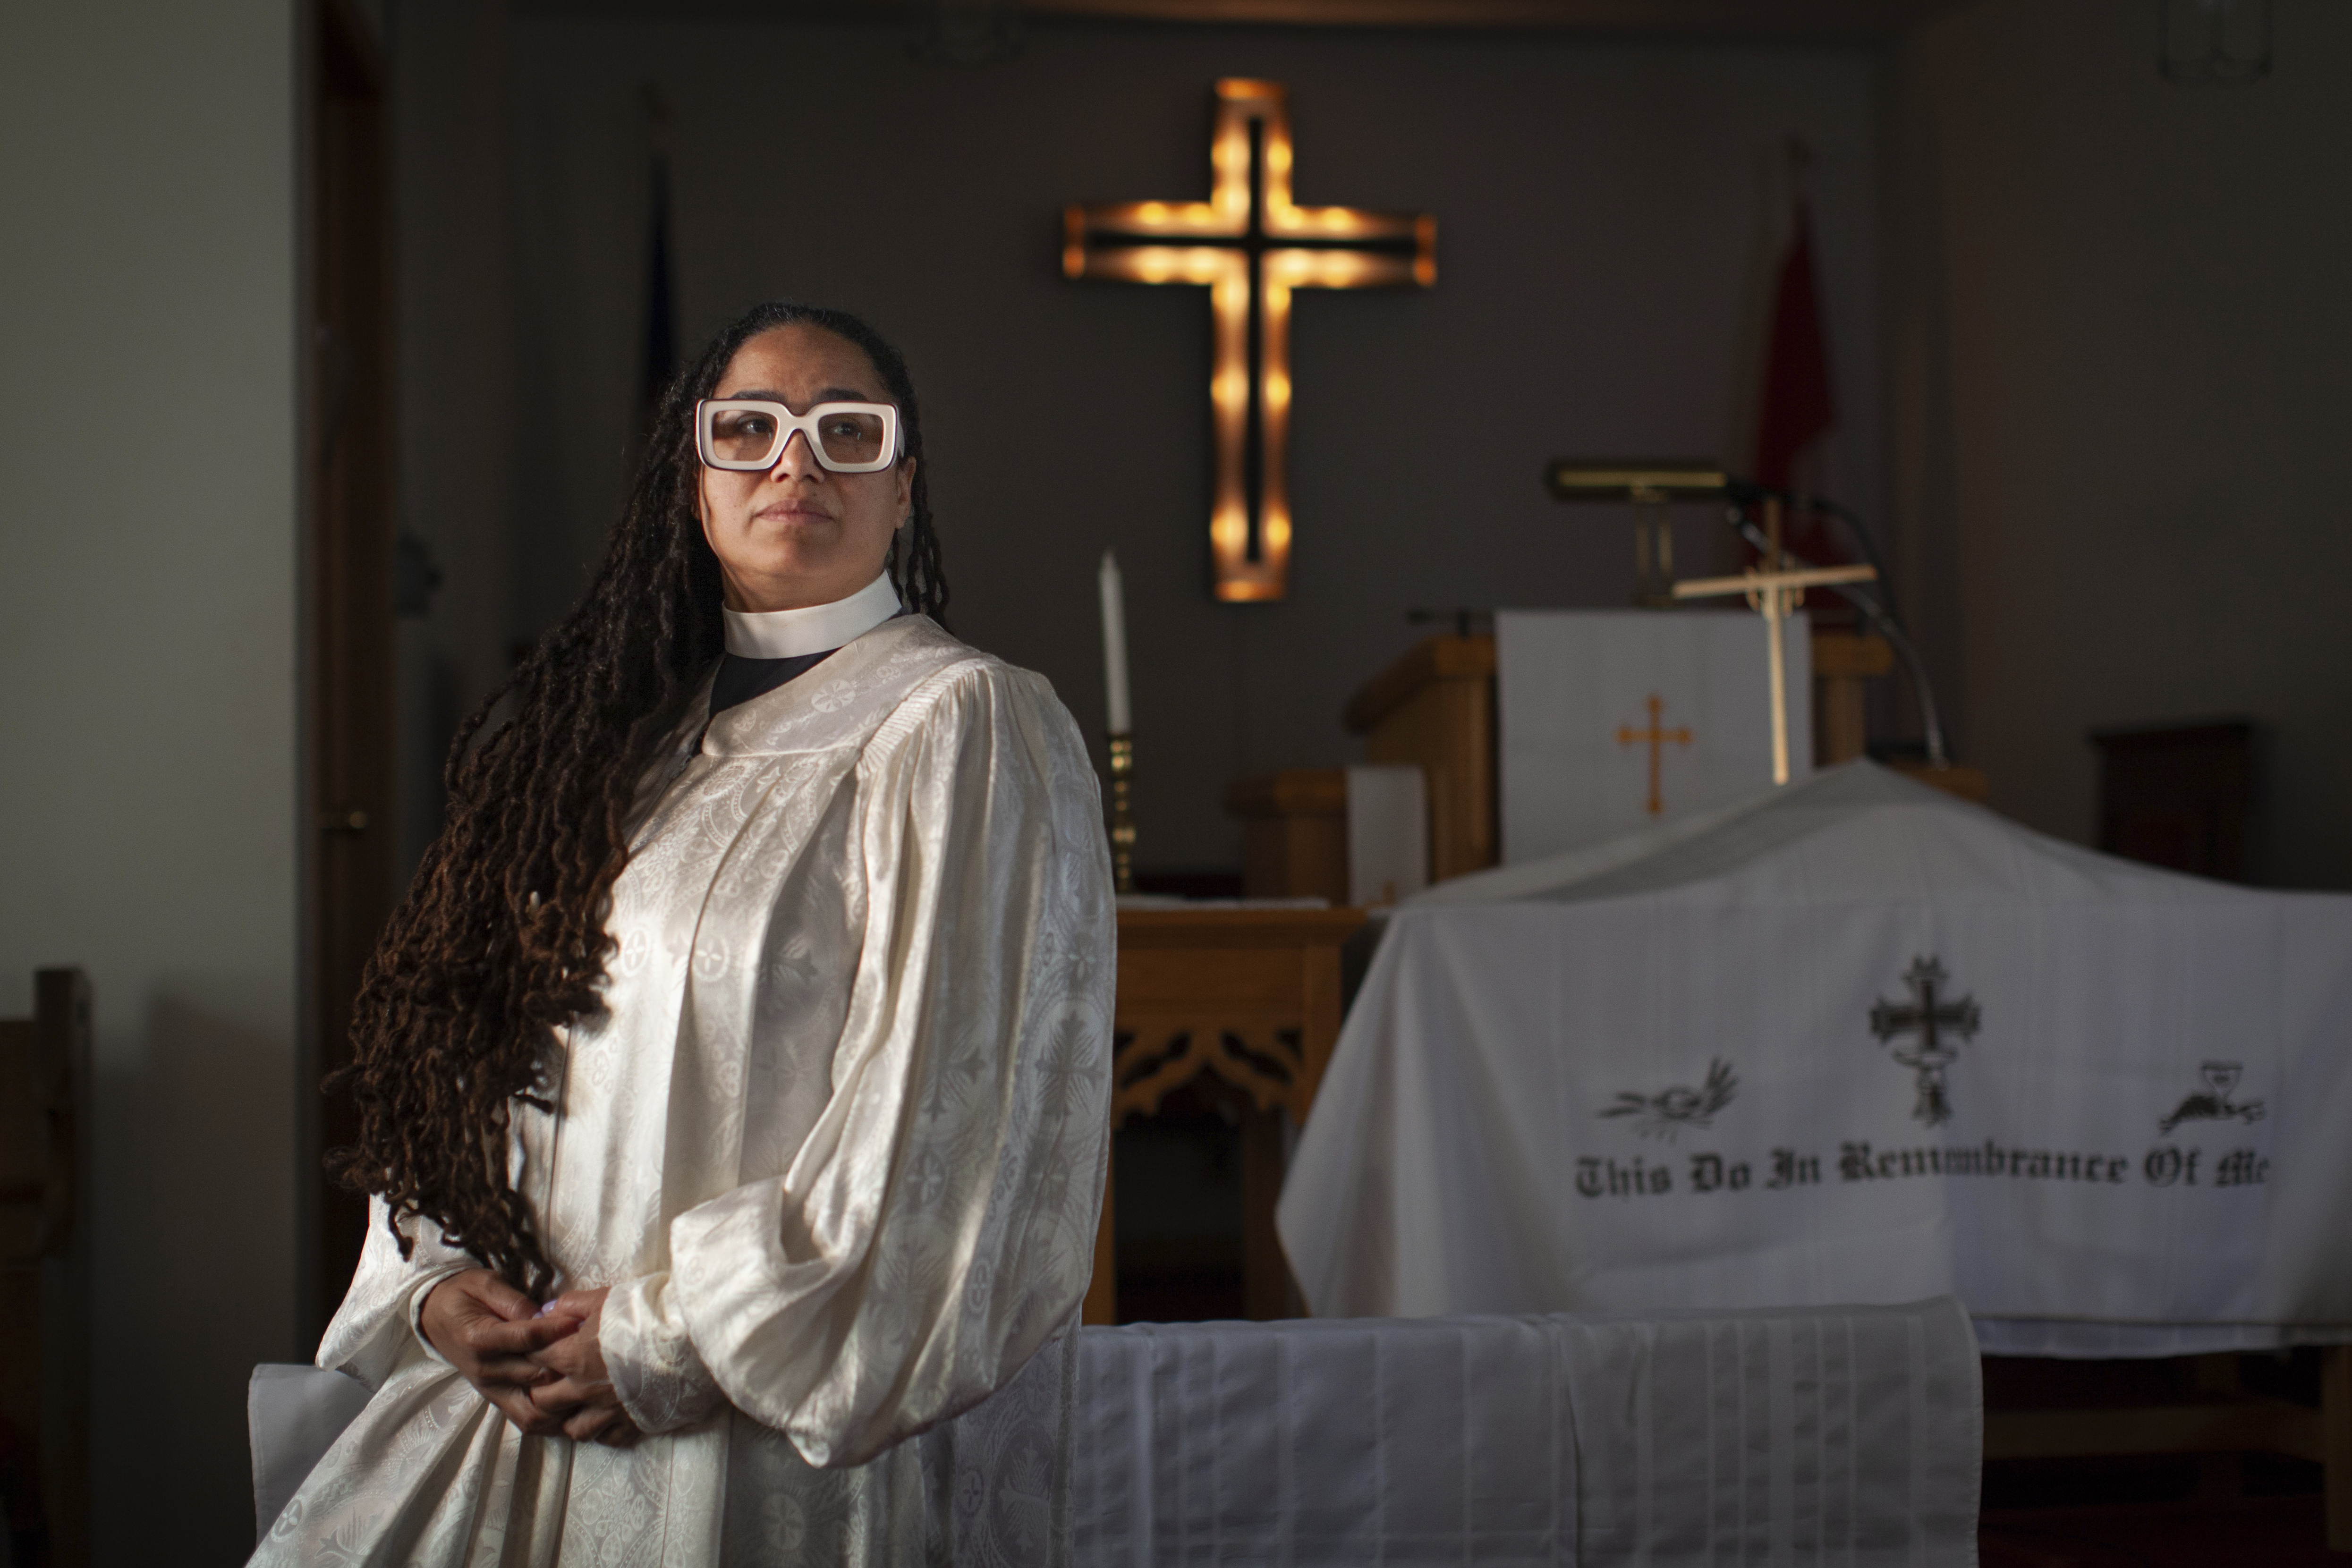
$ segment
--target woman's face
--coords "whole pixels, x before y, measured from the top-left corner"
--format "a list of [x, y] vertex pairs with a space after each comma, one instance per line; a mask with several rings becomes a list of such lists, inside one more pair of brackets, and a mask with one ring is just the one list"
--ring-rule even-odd
[[[893, 532], [909, 512], [914, 465], [910, 457], [877, 473], [835, 474], [818, 465], [803, 434], [794, 433], [773, 467], [763, 473], [700, 469], [700, 515], [704, 532], [722, 568], [724, 604], [740, 612], [803, 608], [842, 600], [864, 588], [880, 574]], [[881, 377], [862, 348], [811, 323], [796, 322], [759, 334], [745, 342], [726, 367], [713, 396], [778, 401], [798, 414], [823, 402], [892, 402]]]

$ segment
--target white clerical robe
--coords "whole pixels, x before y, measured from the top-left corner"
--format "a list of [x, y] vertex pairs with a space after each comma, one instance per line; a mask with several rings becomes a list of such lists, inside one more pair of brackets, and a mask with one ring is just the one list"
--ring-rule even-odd
[[[376, 1217], [362, 1263], [317, 1359], [366, 1380], [375, 1396], [280, 1515], [253, 1560], [264, 1564], [776, 1564], [1063, 1561], [1069, 1335], [1088, 1275], [1106, 1161], [1115, 938], [1108, 858], [1094, 778], [1077, 730], [1044, 680], [961, 645], [925, 617], [901, 617], [864, 634], [800, 679], [718, 716], [650, 810], [612, 895], [606, 1012], [567, 1031], [557, 1053], [553, 1115], [518, 1106], [513, 1163], [565, 1288], [608, 1287], [602, 1348], [624, 1405], [648, 1436], [630, 1449], [522, 1436], [420, 1341], [413, 1315], [425, 1288], [471, 1263], [426, 1224], [405, 1261]], [[1064, 1393], [1033, 1421], [947, 1422], [1008, 1383], [1042, 1347], [1060, 1362]], [[1024, 1443], [1003, 1497], [955, 1498], [956, 1442]]]

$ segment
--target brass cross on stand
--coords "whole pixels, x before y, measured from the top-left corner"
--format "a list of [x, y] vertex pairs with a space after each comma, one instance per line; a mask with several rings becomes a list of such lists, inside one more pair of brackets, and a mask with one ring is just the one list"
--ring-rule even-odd
[[1621, 746], [1646, 740], [1649, 747], [1647, 811], [1655, 817], [1663, 812], [1661, 745], [1670, 741], [1686, 747], [1693, 740], [1692, 731], [1685, 726], [1665, 730], [1661, 722], [1664, 702], [1657, 695], [1652, 695], [1645, 700], [1650, 723], [1644, 731], [1621, 725], [1616, 734]]
[[1292, 523], [1286, 495], [1286, 423], [1292, 389], [1286, 355], [1291, 291], [1300, 287], [1354, 288], [1434, 282], [1434, 218], [1339, 206], [1304, 207], [1291, 200], [1292, 150], [1285, 87], [1266, 81], [1225, 78], [1216, 82], [1211, 199], [1070, 205], [1066, 209], [1063, 267], [1067, 277], [1210, 287], [1213, 316], [1212, 417], [1216, 459], [1210, 529], [1215, 597], [1231, 602], [1284, 598]]
[[1876, 580], [1875, 569], [1867, 565], [1800, 570], [1785, 570], [1781, 545], [1782, 508], [1777, 497], [1765, 499], [1766, 529], [1770, 548], [1765, 560], [1738, 576], [1685, 580], [1674, 584], [1673, 598], [1682, 600], [1743, 594], [1751, 607], [1763, 615], [1768, 628], [1769, 691], [1774, 784], [1786, 785], [1790, 777], [1786, 662], [1782, 631], [1785, 619], [1802, 604], [1806, 588]]

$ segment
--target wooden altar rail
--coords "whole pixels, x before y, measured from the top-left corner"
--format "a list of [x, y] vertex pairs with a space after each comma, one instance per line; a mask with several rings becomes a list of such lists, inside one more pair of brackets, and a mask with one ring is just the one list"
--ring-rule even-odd
[[[1342, 1021], [1339, 948], [1366, 919], [1360, 911], [1347, 909], [1194, 908], [1119, 911], [1111, 1124], [1154, 1113], [1169, 1092], [1208, 1072], [1246, 1095], [1258, 1113], [1284, 1112], [1303, 1126]], [[1287, 1277], [1272, 1219], [1281, 1176], [1276, 1122], [1265, 1114], [1244, 1149], [1244, 1292], [1252, 1317], [1280, 1316]], [[1087, 1323], [1116, 1323], [1115, 1167], [1107, 1182], [1083, 1317]]]

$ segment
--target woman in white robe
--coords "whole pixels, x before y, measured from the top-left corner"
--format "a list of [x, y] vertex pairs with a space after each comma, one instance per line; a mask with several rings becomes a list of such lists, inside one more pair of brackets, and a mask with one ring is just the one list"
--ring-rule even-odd
[[[375, 1394], [266, 1535], [256, 1563], [504, 1564], [1045, 1563], [1064, 1558], [1071, 1326], [1088, 1275], [1106, 1159], [1113, 942], [1108, 862], [1093, 774], [1077, 730], [1044, 680], [968, 648], [899, 599], [938, 600], [937, 556], [913, 475], [920, 442], [902, 365], [863, 325], [832, 313], [767, 306], [730, 329], [670, 393], [647, 465], [687, 471], [641, 486], [592, 601], [627, 590], [631, 532], [688, 531], [715, 556], [724, 634], [720, 686], [790, 677], [712, 716], [709, 667], [674, 714], [656, 706], [658, 752], [614, 818], [627, 847], [598, 903], [604, 956], [590, 1005], [549, 1030], [530, 1083], [502, 1097], [506, 1187], [528, 1219], [516, 1242], [453, 1248], [444, 1234], [498, 1235], [498, 1210], [407, 1169], [396, 1107], [469, 1084], [461, 1043], [491, 1038], [425, 1003], [429, 916], [404, 909], [363, 996], [357, 1077], [367, 1130], [345, 1170], [378, 1177], [367, 1251], [317, 1359], [367, 1381]], [[712, 397], [765, 399], [785, 427], [772, 467], [741, 438], [723, 451], [688, 408]], [[856, 467], [856, 454], [806, 421], [814, 404], [892, 407], [887, 466]], [[462, 899], [468, 847], [454, 826], [410, 902]], [[543, 911], [537, 880], [504, 875], [499, 898], [526, 936]], [[497, 778], [457, 770], [452, 799], [502, 811]], [[596, 664], [596, 640], [556, 634], [536, 658]]]

